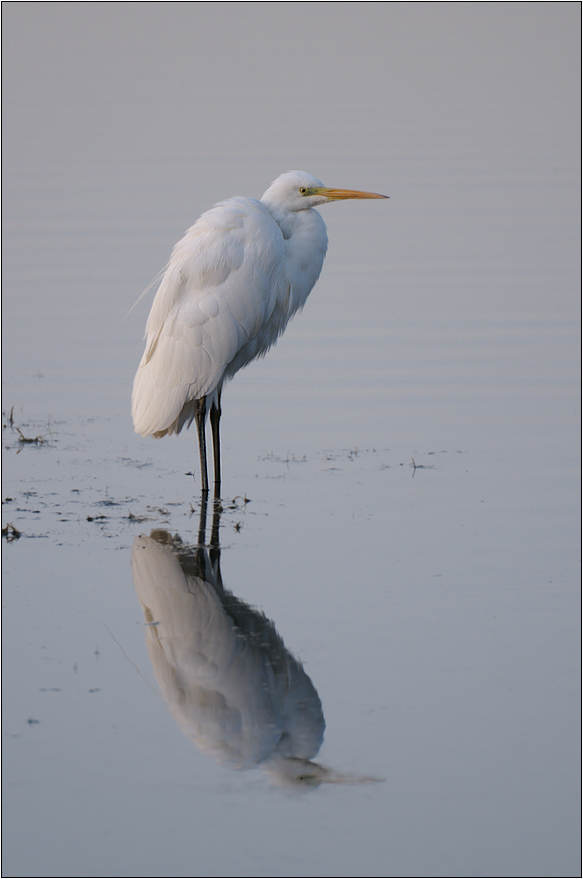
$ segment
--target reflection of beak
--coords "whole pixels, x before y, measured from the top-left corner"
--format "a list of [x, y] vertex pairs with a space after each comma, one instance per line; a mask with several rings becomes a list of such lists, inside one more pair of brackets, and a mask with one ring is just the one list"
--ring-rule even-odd
[[375, 193], [322, 187], [318, 190], [318, 194], [322, 195], [332, 200], [359, 199], [384, 199], [389, 197], [387, 196]]

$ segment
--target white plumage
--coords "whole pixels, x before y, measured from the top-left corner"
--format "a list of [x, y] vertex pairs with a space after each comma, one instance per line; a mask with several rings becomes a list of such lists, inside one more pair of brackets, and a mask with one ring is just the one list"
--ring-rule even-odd
[[287, 651], [273, 623], [262, 614], [223, 588], [218, 564], [214, 567], [207, 549], [198, 548], [197, 554], [180, 554], [179, 548], [167, 532], [156, 531], [149, 537], [142, 535], [135, 539], [132, 552], [132, 568], [135, 586], [146, 620], [146, 643], [155, 674], [170, 712], [183, 732], [203, 751], [224, 765], [244, 770], [259, 764], [276, 776], [289, 781], [324, 774], [326, 770], [311, 761], [321, 747], [325, 726], [320, 699], [301, 663]]
[[[223, 765], [237, 770], [260, 766], [277, 785], [310, 789], [322, 783], [357, 784], [376, 782], [379, 778], [339, 773], [314, 761], [323, 741], [325, 725], [321, 701], [314, 686], [300, 662], [286, 648], [273, 623], [261, 611], [247, 604], [222, 586], [218, 540], [218, 511], [215, 507], [217, 546], [190, 548], [181, 545], [180, 538], [162, 530], [135, 538], [132, 553], [132, 569], [135, 588], [144, 614], [146, 643], [155, 676], [169, 711], [183, 732], [199, 749]], [[200, 533], [204, 541], [206, 510], [203, 504]]]
[[265, 354], [284, 330], [291, 317], [302, 308], [321, 271], [327, 245], [326, 226], [314, 206], [334, 200], [353, 198], [385, 198], [374, 193], [327, 189], [319, 180], [299, 170], [280, 175], [260, 200], [238, 197], [219, 203], [202, 215], [175, 247], [154, 300], [146, 328], [146, 348], [134, 380], [132, 412], [136, 433], [158, 437], [179, 432], [196, 418], [200, 448], [202, 489], [207, 490], [205, 431], [206, 414], [210, 410], [213, 433], [216, 492], [220, 486], [220, 459], [219, 438], [220, 396], [223, 383], [253, 359]]

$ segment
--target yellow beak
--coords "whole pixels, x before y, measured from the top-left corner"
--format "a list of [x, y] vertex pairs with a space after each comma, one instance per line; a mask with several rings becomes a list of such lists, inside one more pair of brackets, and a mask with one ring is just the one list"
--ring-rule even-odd
[[318, 194], [325, 196], [331, 200], [360, 199], [384, 199], [390, 197], [383, 195], [369, 192], [340, 189], [336, 189], [323, 187], [318, 190]]

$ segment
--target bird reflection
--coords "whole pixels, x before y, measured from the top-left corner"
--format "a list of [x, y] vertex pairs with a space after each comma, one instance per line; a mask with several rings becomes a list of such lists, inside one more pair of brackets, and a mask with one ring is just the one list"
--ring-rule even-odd
[[202, 498], [198, 546], [186, 546], [180, 538], [160, 529], [135, 539], [132, 555], [133, 580], [145, 616], [147, 647], [156, 677], [169, 710], [184, 734], [193, 740], [197, 747], [225, 766], [241, 770], [260, 765], [275, 783], [288, 786], [306, 786], [327, 783], [352, 783], [375, 780], [343, 776], [312, 761], [323, 742], [325, 723], [320, 699], [301, 663], [286, 649], [273, 623], [260, 611], [246, 604], [224, 588], [220, 574], [219, 507], [215, 502], [210, 545], [205, 545], [206, 495]]

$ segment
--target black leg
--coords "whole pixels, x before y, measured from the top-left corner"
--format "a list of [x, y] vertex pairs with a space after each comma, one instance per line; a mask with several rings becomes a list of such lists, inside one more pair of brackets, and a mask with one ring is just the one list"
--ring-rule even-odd
[[221, 408], [220, 404], [221, 394], [219, 390], [217, 401], [218, 402], [211, 407], [210, 416], [213, 446], [214, 466], [215, 497], [220, 497], [221, 475], [220, 448], [220, 426]]
[[203, 397], [196, 401], [195, 417], [197, 428], [200, 456], [201, 488], [203, 492], [208, 492], [208, 480], [207, 469], [206, 446], [205, 427], [206, 417], [206, 398]]

